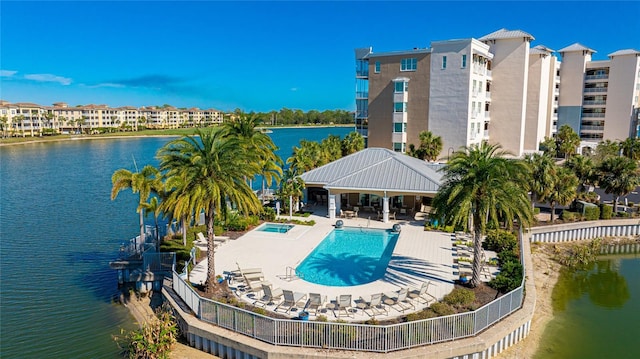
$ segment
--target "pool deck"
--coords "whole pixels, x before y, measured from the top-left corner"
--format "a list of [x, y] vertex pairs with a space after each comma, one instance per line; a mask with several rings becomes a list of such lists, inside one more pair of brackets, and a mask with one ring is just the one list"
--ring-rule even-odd
[[[354, 301], [361, 297], [368, 301], [371, 294], [393, 292], [403, 288], [418, 289], [423, 282], [430, 281], [433, 285], [429, 286], [428, 293], [439, 300], [453, 289], [458, 269], [454, 267], [451, 235], [447, 233], [424, 231], [424, 220], [395, 220], [388, 223], [366, 218], [340, 218], [346, 227], [356, 227], [389, 229], [396, 223], [401, 225], [401, 232], [384, 277], [373, 282], [361, 285], [345, 287], [328, 286], [311, 283], [298, 278], [287, 278], [287, 268], [296, 268], [306, 257], [333, 229], [337, 219], [329, 219], [326, 215], [326, 209], [317, 208], [311, 216], [302, 220], [315, 220], [316, 224], [312, 226], [297, 225], [287, 233], [275, 233], [260, 231], [251, 231], [236, 240], [231, 240], [216, 249], [216, 273], [220, 274], [240, 268], [261, 268], [266, 280], [274, 287], [301, 293], [318, 293], [326, 297], [328, 303], [343, 294], [351, 294]], [[189, 276], [193, 283], [203, 283], [206, 278], [207, 259], [197, 264]], [[340, 316], [346, 320], [365, 320], [370, 318], [360, 310], [356, 310], [353, 317]], [[235, 292], [244, 300], [252, 302], [262, 295], [245, 294], [241, 291]], [[389, 310], [389, 318], [405, 314], [395, 310]], [[331, 320], [335, 319], [334, 314], [330, 311], [321, 311]], [[242, 282], [231, 282], [230, 288], [239, 288]], [[417, 311], [423, 307], [414, 301]], [[267, 310], [273, 310], [275, 305], [268, 305]], [[292, 317], [297, 315], [298, 310], [290, 313]]]

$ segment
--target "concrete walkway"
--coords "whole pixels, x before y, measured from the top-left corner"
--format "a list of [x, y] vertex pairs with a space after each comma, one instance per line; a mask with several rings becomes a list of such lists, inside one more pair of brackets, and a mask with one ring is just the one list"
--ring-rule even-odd
[[[328, 286], [311, 283], [300, 279], [286, 279], [287, 268], [296, 268], [317, 245], [333, 230], [336, 219], [327, 219], [326, 211], [302, 220], [313, 220], [317, 223], [313, 226], [297, 225], [287, 233], [272, 233], [253, 230], [236, 240], [231, 240], [216, 249], [216, 273], [220, 274], [238, 269], [238, 265], [243, 268], [261, 268], [266, 280], [274, 287], [302, 293], [320, 293], [330, 301], [342, 294], [351, 294], [354, 300], [361, 297], [368, 300], [371, 294], [397, 291], [402, 288], [418, 289], [423, 282], [430, 281], [429, 293], [439, 300], [453, 289], [458, 270], [453, 266], [452, 244], [451, 235], [447, 233], [424, 231], [423, 220], [398, 220], [386, 223], [367, 218], [342, 219], [346, 227], [378, 228], [390, 229], [396, 223], [401, 225], [401, 232], [385, 275], [380, 279], [367, 284], [345, 287]], [[190, 274], [190, 281], [197, 284], [204, 283], [206, 279], [207, 259], [197, 264]], [[237, 291], [237, 296], [251, 303], [261, 296]], [[348, 320], [365, 320], [370, 318], [361, 311], [357, 311], [353, 318], [340, 318]], [[391, 310], [389, 317], [407, 314]], [[231, 289], [238, 289], [242, 283], [230, 283]], [[325, 310], [322, 314], [334, 319], [332, 312]], [[416, 305], [415, 311], [425, 306]], [[268, 310], [276, 306], [267, 306]], [[294, 311], [291, 316], [298, 315]]]

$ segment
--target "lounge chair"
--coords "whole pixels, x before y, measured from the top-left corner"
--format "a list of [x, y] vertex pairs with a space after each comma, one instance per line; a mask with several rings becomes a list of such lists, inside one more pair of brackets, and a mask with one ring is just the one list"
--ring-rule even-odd
[[261, 280], [246, 280], [246, 284], [245, 289], [247, 292], [254, 293], [259, 293], [263, 291], [263, 281]]
[[284, 298], [283, 302], [278, 305], [274, 310], [276, 312], [281, 307], [285, 307], [286, 309], [285, 313], [288, 314], [292, 309], [297, 307], [299, 303], [308, 296], [304, 293], [295, 292], [288, 290], [283, 290], [283, 294]]
[[428, 293], [428, 288], [432, 283], [429, 281], [422, 283], [420, 289], [410, 291], [407, 296], [411, 300], [421, 301], [420, 299], [424, 300], [423, 304], [427, 304], [428, 305], [432, 302], [436, 302], [436, 298]]
[[407, 298], [408, 292], [408, 288], [403, 288], [397, 293], [397, 297], [391, 297], [387, 295], [388, 299], [384, 301], [386, 305], [387, 303], [392, 308], [404, 313], [404, 311], [411, 308], [415, 309], [415, 307]]
[[345, 311], [344, 312], [346, 316], [354, 316], [354, 314], [350, 311], [353, 309], [352, 304], [352, 296], [350, 295], [340, 295], [337, 299], [337, 306], [338, 314], [336, 315], [334, 309], [334, 314], [338, 319], [340, 316], [341, 312]]
[[[371, 300], [367, 302], [360, 298], [365, 305], [362, 309], [367, 314], [371, 317], [373, 317], [376, 315], [388, 315], [388, 311], [382, 302], [382, 293], [377, 293], [372, 295], [371, 296]], [[368, 313], [367, 310], [371, 310], [371, 314]]]
[[309, 293], [309, 299], [305, 307], [306, 311], [313, 310], [315, 315], [317, 316], [318, 310], [319, 309], [323, 307], [325, 302], [326, 302], [326, 297], [324, 297], [317, 293]]
[[262, 304], [263, 307], [266, 307], [268, 305], [274, 304], [274, 302], [282, 300], [283, 294], [283, 290], [280, 288], [274, 288], [269, 284], [263, 282], [262, 284], [263, 296], [259, 299], [254, 302], [254, 305]]

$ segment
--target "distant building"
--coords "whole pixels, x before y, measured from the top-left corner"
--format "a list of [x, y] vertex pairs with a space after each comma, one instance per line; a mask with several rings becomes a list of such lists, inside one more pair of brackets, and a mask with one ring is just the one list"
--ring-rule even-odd
[[29, 103], [11, 103], [0, 99], [0, 118], [6, 118], [6, 128], [5, 133], [22, 136], [36, 136], [48, 131], [57, 133], [98, 132], [105, 129], [119, 128], [137, 130], [139, 125], [151, 128], [174, 128], [199, 126], [222, 123], [224, 115], [222, 111], [212, 109], [202, 110], [197, 108], [179, 109], [172, 107], [145, 107], [137, 108], [129, 106], [113, 108], [106, 105], [88, 105], [69, 107], [67, 103], [62, 102], [54, 103], [52, 107]]
[[544, 136], [552, 136], [562, 124], [570, 124], [583, 140], [583, 146], [593, 146], [603, 139], [619, 140], [638, 135], [638, 95], [640, 91], [640, 52], [633, 50], [622, 50], [609, 55], [611, 60], [590, 62], [590, 55], [593, 51], [576, 44], [559, 51], [563, 58], [562, 64], [553, 54], [554, 50], [541, 45], [530, 47], [533, 36], [523, 31], [502, 29], [477, 39], [472, 38], [431, 42], [431, 48], [416, 48], [405, 51], [374, 53], [371, 48], [356, 49], [356, 128], [366, 139], [367, 146], [389, 148], [399, 152], [406, 152], [410, 144], [419, 145], [419, 132], [428, 130], [443, 138], [442, 158], [461, 147], [479, 143], [484, 140], [499, 144], [517, 156], [536, 151]]

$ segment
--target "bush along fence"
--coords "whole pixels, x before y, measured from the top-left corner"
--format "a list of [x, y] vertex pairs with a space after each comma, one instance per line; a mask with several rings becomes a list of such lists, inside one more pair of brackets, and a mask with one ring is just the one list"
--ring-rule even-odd
[[617, 220], [607, 220], [583, 222], [578, 222], [538, 227], [534, 227], [529, 230], [531, 242], [547, 242], [552, 243], [592, 239], [606, 237], [628, 237], [640, 235], [640, 220], [636, 219], [621, 219]]

